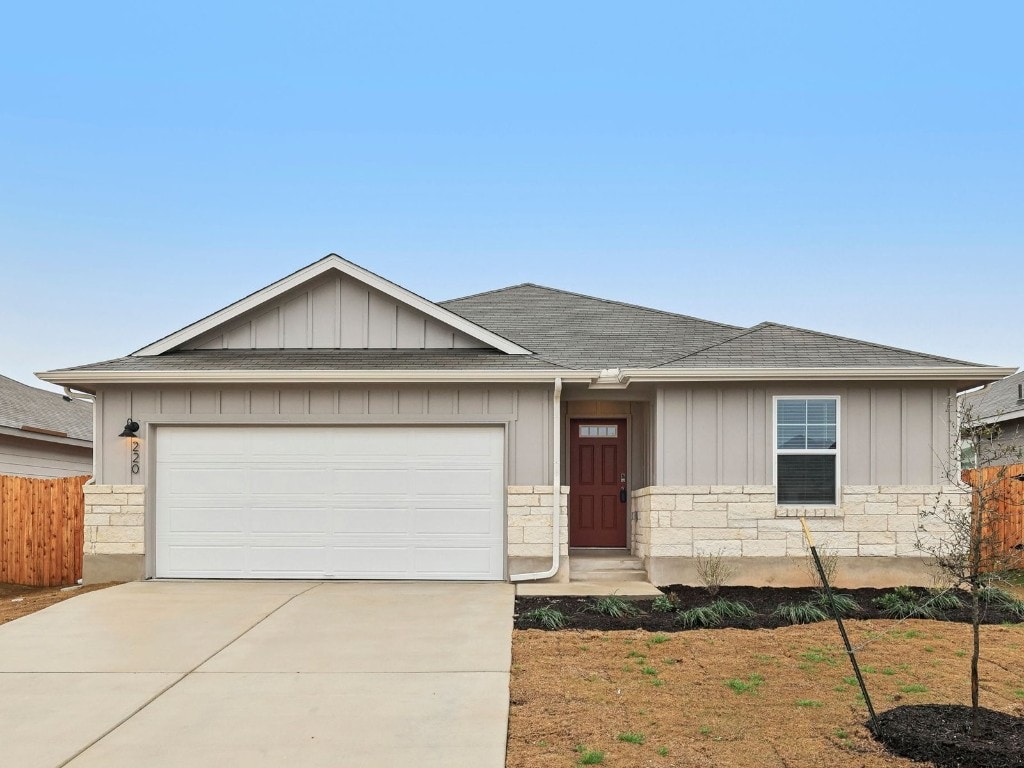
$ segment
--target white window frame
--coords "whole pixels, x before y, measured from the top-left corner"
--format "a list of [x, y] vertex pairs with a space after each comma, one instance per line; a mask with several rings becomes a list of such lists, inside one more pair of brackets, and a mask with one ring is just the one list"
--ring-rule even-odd
[[[841, 504], [841, 468], [840, 457], [841, 435], [841, 397], [837, 395], [774, 395], [772, 401], [772, 478], [776, 496], [776, 504], [787, 509], [838, 509]], [[778, 403], [785, 400], [833, 400], [836, 404], [836, 449], [778, 449]], [[835, 455], [835, 504], [781, 504], [778, 499], [778, 455]]]

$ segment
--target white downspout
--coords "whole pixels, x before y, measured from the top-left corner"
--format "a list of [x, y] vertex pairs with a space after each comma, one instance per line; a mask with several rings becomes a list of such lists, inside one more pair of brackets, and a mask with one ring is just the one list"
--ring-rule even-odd
[[512, 582], [551, 578], [558, 572], [560, 564], [560, 532], [561, 496], [561, 404], [562, 381], [561, 377], [556, 377], [554, 381], [552, 426], [553, 430], [553, 451], [552, 474], [553, 488], [551, 513], [552, 545], [552, 564], [548, 570], [540, 572], [516, 574], [509, 577]]

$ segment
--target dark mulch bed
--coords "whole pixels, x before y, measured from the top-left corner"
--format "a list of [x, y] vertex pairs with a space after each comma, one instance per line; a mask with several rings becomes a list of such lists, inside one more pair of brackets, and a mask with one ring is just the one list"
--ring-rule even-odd
[[1024, 766], [1024, 719], [984, 708], [979, 710], [979, 737], [972, 740], [969, 735], [970, 707], [957, 705], [909, 705], [897, 707], [879, 714], [880, 736], [876, 736], [891, 752], [913, 760], [933, 763], [941, 768], [1010, 768]]
[[[593, 612], [593, 598], [562, 597], [558, 598], [521, 596], [516, 598], [516, 627], [520, 629], [545, 629], [538, 621], [526, 619], [523, 614], [546, 605], [562, 612], [568, 619], [567, 628], [602, 630], [641, 629], [654, 632], [681, 631], [681, 627], [675, 623], [675, 613], [657, 613], [652, 611], [652, 599], [631, 600], [642, 612], [636, 616], [616, 618]], [[719, 627], [747, 629], [769, 629], [791, 625], [787, 620], [770, 615], [782, 603], [798, 603], [815, 599], [815, 590], [808, 588], [754, 587], [729, 586], [721, 587], [716, 597], [745, 602], [757, 614], [749, 618], [723, 620]], [[874, 599], [892, 590], [861, 588], [835, 591], [854, 598], [862, 610], [847, 617], [853, 619], [891, 619], [872, 603]], [[706, 605], [714, 600], [703, 587], [673, 585], [662, 589], [676, 599], [680, 610]], [[1011, 613], [994, 606], [984, 606], [982, 622], [986, 624], [1016, 623], [1021, 620]], [[956, 622], [970, 622], [970, 610], [967, 597], [963, 596], [964, 607], [942, 613], [939, 619]], [[929, 594], [927, 590], [915, 588], [914, 592], [923, 598]]]

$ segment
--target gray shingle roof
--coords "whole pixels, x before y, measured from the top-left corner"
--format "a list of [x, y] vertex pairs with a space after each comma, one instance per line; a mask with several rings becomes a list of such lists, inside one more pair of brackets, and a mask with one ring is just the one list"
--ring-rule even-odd
[[773, 323], [765, 322], [735, 335], [729, 339], [682, 358], [666, 362], [662, 366], [675, 368], [762, 367], [796, 368], [811, 367], [909, 367], [946, 365], [950, 366], [973, 365], [965, 362]]
[[508, 355], [495, 350], [463, 349], [429, 350], [411, 349], [267, 349], [248, 350], [235, 349], [231, 350], [179, 350], [156, 356], [131, 356], [65, 369], [75, 371], [126, 371], [219, 370], [386, 370], [500, 369], [548, 369], [560, 367], [531, 355]]
[[172, 351], [156, 356], [130, 356], [69, 369], [75, 371], [271, 370], [491, 370], [639, 368], [789, 368], [926, 367], [973, 366], [966, 362], [768, 322], [747, 329], [639, 306], [528, 284], [524, 284], [439, 303], [442, 307], [533, 352], [529, 355], [508, 355], [495, 350], [465, 349], [289, 349]]
[[17, 429], [27, 426], [65, 433], [70, 438], [92, 441], [92, 405], [79, 400], [65, 401], [60, 394], [32, 387], [0, 375], [0, 426]]
[[652, 367], [666, 360], [680, 357], [731, 337], [738, 331], [738, 327], [628, 304], [568, 292], [531, 284], [523, 284], [507, 288], [443, 302], [441, 306], [518, 344], [551, 361], [571, 368]]
[[1004, 416], [1018, 412], [1024, 415], [1024, 404], [1018, 402], [1018, 385], [1024, 384], [1024, 369], [1012, 375], [992, 383], [988, 385], [981, 390], [965, 395], [964, 398], [972, 407], [974, 417], [982, 419]]

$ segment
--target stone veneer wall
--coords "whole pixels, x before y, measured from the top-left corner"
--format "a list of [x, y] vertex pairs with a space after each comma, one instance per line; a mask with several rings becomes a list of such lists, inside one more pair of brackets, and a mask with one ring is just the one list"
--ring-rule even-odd
[[[552, 537], [551, 526], [551, 511], [553, 499], [553, 486], [507, 486], [507, 557], [546, 557], [550, 562]], [[561, 486], [561, 511], [559, 520], [561, 551], [562, 556], [568, 556], [568, 486]]]
[[145, 485], [84, 485], [84, 555], [143, 555], [145, 551], [144, 512], [145, 498]]
[[969, 504], [969, 496], [956, 487], [940, 485], [902, 486], [843, 486], [839, 508], [807, 508], [779, 507], [775, 502], [775, 486], [652, 486], [632, 492], [634, 517], [632, 533], [632, 553], [641, 558], [690, 558], [711, 553], [747, 557], [805, 557], [807, 550], [799, 517], [805, 517], [818, 545], [845, 557], [923, 557], [917, 546], [947, 530], [935, 520], [921, 520], [921, 512], [933, 509], [938, 496], [965, 507]]

